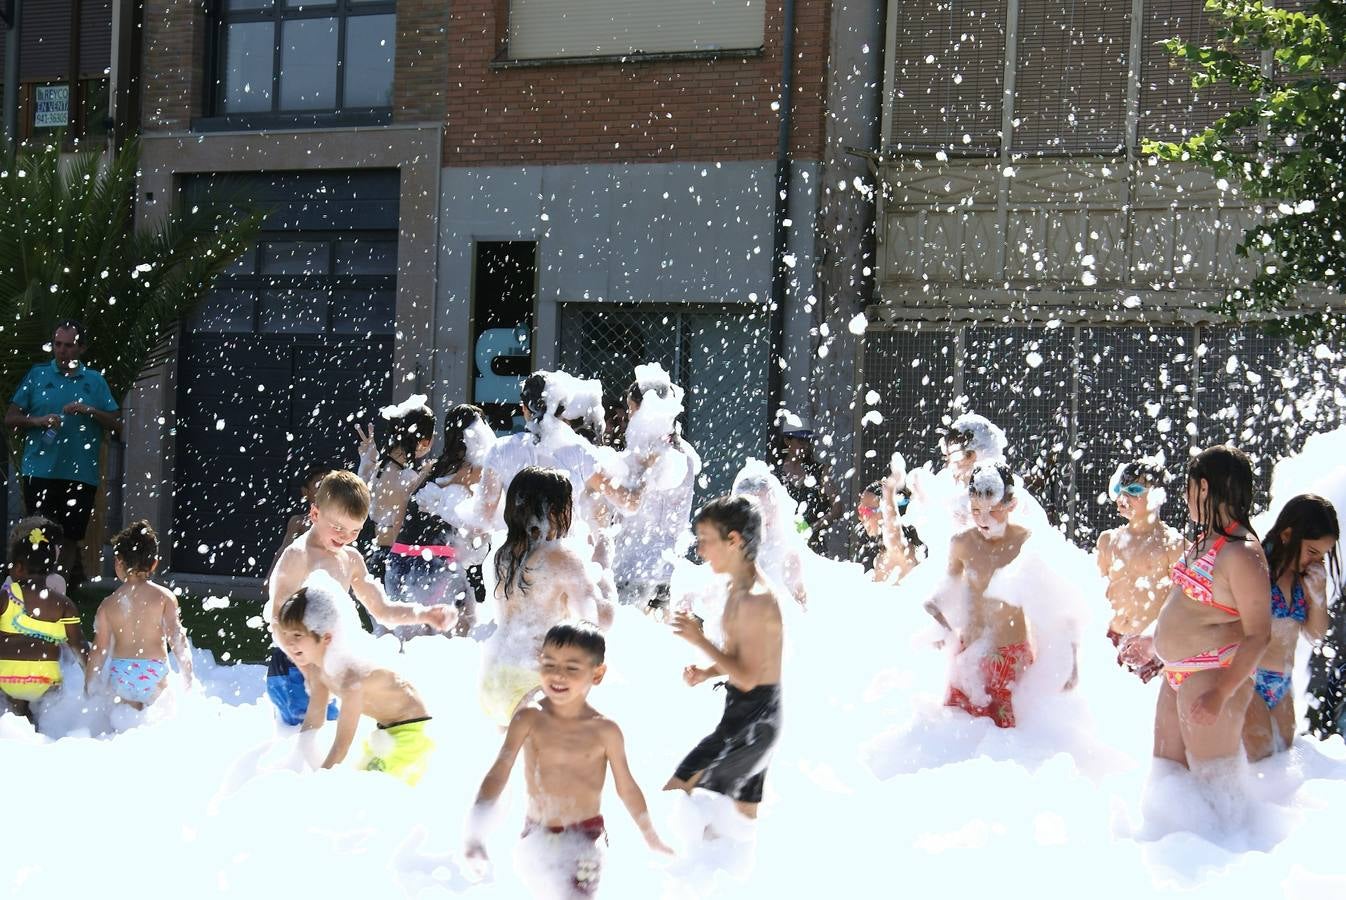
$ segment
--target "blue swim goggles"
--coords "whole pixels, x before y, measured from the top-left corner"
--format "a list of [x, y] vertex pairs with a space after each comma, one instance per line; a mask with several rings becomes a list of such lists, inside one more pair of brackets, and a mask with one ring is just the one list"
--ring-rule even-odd
[[1141, 497], [1148, 489], [1145, 485], [1138, 483], [1132, 483], [1125, 485], [1114, 485], [1112, 489], [1113, 496], [1118, 497], [1123, 493], [1133, 497]]

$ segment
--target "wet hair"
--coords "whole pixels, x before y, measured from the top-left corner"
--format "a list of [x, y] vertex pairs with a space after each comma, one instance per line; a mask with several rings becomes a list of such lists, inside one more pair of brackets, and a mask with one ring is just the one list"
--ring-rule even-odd
[[544, 647], [549, 645], [557, 648], [576, 647], [588, 653], [596, 666], [603, 664], [605, 659], [606, 645], [605, 637], [595, 624], [584, 620], [572, 620], [552, 626], [545, 635], [543, 642]]
[[45, 517], [33, 516], [19, 521], [10, 532], [8, 545], [9, 561], [23, 565], [26, 577], [39, 579], [56, 570], [60, 547], [64, 540], [64, 533], [60, 526]]
[[1118, 471], [1119, 480], [1118, 484], [1124, 486], [1129, 484], [1138, 483], [1149, 487], [1162, 486], [1169, 480], [1168, 470], [1153, 461], [1144, 459], [1136, 459], [1123, 464]]
[[743, 542], [742, 552], [745, 560], [754, 561], [760, 548], [762, 532], [762, 518], [758, 503], [751, 497], [740, 494], [733, 494], [711, 500], [699, 509], [692, 521], [693, 528], [704, 522], [713, 525], [725, 540], [734, 532], [739, 533]]
[[[1196, 518], [1197, 530], [1207, 534], [1217, 534], [1233, 538], [1229, 531], [1234, 524], [1242, 525], [1248, 532], [1255, 535], [1250, 520], [1253, 484], [1252, 466], [1247, 454], [1231, 445], [1217, 445], [1206, 449], [1193, 458], [1188, 465], [1187, 479], [1190, 484], [1206, 479], [1209, 487], [1206, 499]], [[1228, 520], [1220, 510], [1222, 505], [1228, 510]]]
[[496, 578], [507, 598], [516, 590], [526, 594], [531, 585], [526, 576], [527, 562], [539, 543], [546, 539], [550, 530], [554, 529], [559, 537], [569, 532], [572, 519], [572, 486], [566, 475], [556, 469], [530, 466], [521, 470], [510, 483], [506, 494], [503, 515], [508, 534], [494, 557]]
[[467, 462], [467, 451], [466, 432], [478, 421], [485, 422], [484, 413], [480, 407], [470, 404], [457, 404], [449, 409], [445, 416], [444, 425], [444, 446], [429, 475], [429, 480], [436, 480], [456, 473]]
[[159, 560], [158, 543], [157, 535], [147, 520], [142, 519], [132, 523], [112, 538], [112, 544], [114, 555], [123, 565], [129, 573], [149, 574]]
[[417, 446], [422, 442], [433, 439], [435, 422], [433, 413], [428, 405], [421, 405], [391, 419], [385, 445], [379, 461], [378, 472], [382, 472], [393, 459], [392, 454], [400, 449], [409, 465], [413, 460]]
[[521, 387], [520, 396], [521, 406], [525, 408], [531, 413], [534, 420], [539, 420], [547, 413], [545, 398], [547, 383], [545, 373], [536, 372], [529, 375], [524, 381]]
[[[1332, 503], [1318, 494], [1300, 494], [1288, 501], [1280, 512], [1263, 545], [1273, 584], [1292, 567], [1298, 565], [1303, 541], [1329, 537], [1335, 540], [1340, 538], [1338, 517]], [[1335, 545], [1328, 557], [1328, 569], [1334, 580], [1340, 569], [1338, 553]], [[1292, 532], [1288, 541], [1282, 541], [1281, 535], [1287, 528]]]
[[301, 474], [295, 485], [296, 496], [303, 500], [304, 489], [312, 482], [320, 482], [328, 474], [339, 469], [339, 467], [331, 464], [315, 464], [307, 467]]
[[869, 493], [882, 498], [882, 481], [874, 481], [867, 485], [861, 493]]
[[331, 600], [320, 591], [313, 591], [306, 585], [282, 603], [277, 615], [277, 622], [282, 627], [302, 629], [317, 637], [321, 637], [325, 633], [331, 633], [331, 629], [322, 631], [314, 627], [329, 622], [335, 622], [335, 609], [329, 609]]
[[314, 502], [319, 509], [331, 506], [354, 518], [362, 520], [368, 516], [371, 501], [369, 488], [359, 476], [346, 470], [338, 470], [325, 476], [320, 483], [316, 492]]
[[75, 319], [65, 319], [56, 323], [52, 331], [53, 339], [56, 332], [60, 330], [70, 330], [75, 332], [75, 345], [80, 346], [85, 346], [85, 329], [83, 323]]
[[972, 470], [968, 486], [969, 498], [991, 500], [998, 504], [1007, 503], [1015, 499], [1015, 475], [1008, 465], [1000, 461], [979, 462]]

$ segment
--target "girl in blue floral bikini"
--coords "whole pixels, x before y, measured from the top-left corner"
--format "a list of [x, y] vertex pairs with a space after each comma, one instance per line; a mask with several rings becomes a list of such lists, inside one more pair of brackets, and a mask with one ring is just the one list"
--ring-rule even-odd
[[1292, 498], [1281, 511], [1264, 544], [1271, 578], [1270, 601], [1272, 620], [1272, 640], [1255, 673], [1254, 684], [1258, 697], [1250, 704], [1245, 722], [1244, 743], [1250, 760], [1258, 760], [1289, 748], [1296, 731], [1296, 718], [1290, 682], [1296, 648], [1301, 632], [1311, 643], [1322, 639], [1330, 623], [1327, 605], [1329, 581], [1334, 584], [1340, 572], [1336, 548], [1339, 537], [1338, 519], [1333, 504], [1318, 495], [1304, 494]]

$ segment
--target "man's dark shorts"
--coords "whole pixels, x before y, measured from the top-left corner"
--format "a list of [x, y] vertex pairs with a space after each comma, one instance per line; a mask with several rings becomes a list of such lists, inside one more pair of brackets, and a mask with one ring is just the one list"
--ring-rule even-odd
[[83, 542], [93, 509], [97, 487], [83, 482], [25, 476], [21, 479], [24, 499], [29, 515], [40, 515], [60, 525], [66, 541]]

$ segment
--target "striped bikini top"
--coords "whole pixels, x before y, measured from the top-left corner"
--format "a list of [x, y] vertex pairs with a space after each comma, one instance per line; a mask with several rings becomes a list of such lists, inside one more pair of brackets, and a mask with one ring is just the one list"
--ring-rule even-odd
[[1185, 556], [1177, 561], [1171, 569], [1171, 579], [1174, 585], [1179, 586], [1185, 595], [1196, 602], [1209, 606], [1235, 617], [1240, 615], [1238, 610], [1215, 601], [1213, 587], [1213, 571], [1216, 557], [1228, 540], [1226, 536], [1222, 534], [1215, 540], [1207, 551], [1193, 563], [1187, 563]]
[[1289, 619], [1300, 622], [1306, 621], [1307, 615], [1307, 605], [1302, 585], [1297, 579], [1293, 586], [1289, 603], [1278, 584], [1273, 583], [1271, 587], [1271, 613], [1273, 618], [1284, 619]]

